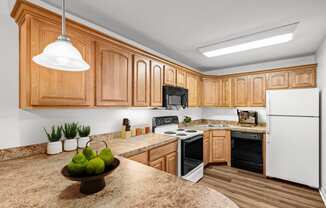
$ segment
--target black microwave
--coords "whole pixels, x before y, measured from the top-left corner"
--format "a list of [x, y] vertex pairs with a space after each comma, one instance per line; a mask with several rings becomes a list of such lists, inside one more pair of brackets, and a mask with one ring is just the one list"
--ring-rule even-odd
[[167, 86], [163, 86], [163, 107], [170, 108], [174, 107], [179, 108], [179, 107], [186, 108], [188, 107], [188, 89], [183, 88], [179, 87]]

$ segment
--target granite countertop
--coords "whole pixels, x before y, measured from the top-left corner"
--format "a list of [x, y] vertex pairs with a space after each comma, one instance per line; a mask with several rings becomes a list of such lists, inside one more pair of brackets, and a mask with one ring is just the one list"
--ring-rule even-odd
[[[69, 152], [51, 156], [42, 154], [25, 158], [0, 162], [0, 207], [42, 207], [55, 208], [53, 207], [78, 208], [127, 207], [206, 207], [229, 208], [237, 208], [237, 205], [220, 193], [207, 187], [183, 180], [175, 176], [127, 159], [120, 156], [117, 156], [121, 162], [119, 167], [110, 175], [105, 178], [107, 186], [101, 191], [95, 194], [87, 196], [79, 193], [79, 183], [68, 180], [63, 177], [60, 172], [61, 168], [69, 162], [74, 153]], [[152, 134], [125, 140], [107, 139], [110, 147], [116, 155], [126, 155], [158, 146], [174, 141], [176, 138], [162, 135]]]
[[251, 126], [253, 127], [244, 126], [233, 124], [224, 124], [224, 126], [218, 126], [218, 124], [215, 126], [208, 126], [208, 124], [203, 124], [199, 125], [195, 125], [187, 128], [192, 129], [204, 131], [213, 130], [217, 130], [222, 129], [234, 131], [250, 132], [257, 133], [266, 133], [266, 126]]

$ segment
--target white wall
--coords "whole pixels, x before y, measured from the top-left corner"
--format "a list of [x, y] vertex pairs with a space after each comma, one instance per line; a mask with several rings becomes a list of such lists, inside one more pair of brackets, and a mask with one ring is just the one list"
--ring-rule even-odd
[[321, 90], [321, 186], [325, 197], [326, 195], [326, 38], [324, 42], [318, 51], [317, 54], [318, 69], [317, 70], [317, 79], [318, 86]]
[[294, 58], [278, 60], [260, 63], [242, 66], [232, 67], [223, 69], [219, 69], [205, 72], [206, 74], [211, 75], [223, 75], [227, 74], [240, 73], [258, 71], [272, 69], [278, 68], [282, 68], [296, 66], [310, 64], [314, 64], [316, 63], [316, 59], [315, 55], [310, 55], [308, 56], [298, 57]]
[[250, 110], [257, 111], [258, 115], [258, 122], [261, 123], [266, 123], [266, 109], [262, 107], [246, 107], [248, 108], [241, 107], [238, 108], [203, 108], [202, 111], [202, 118], [204, 119], [223, 120], [234, 121], [238, 121], [237, 110], [237, 109], [242, 110]]

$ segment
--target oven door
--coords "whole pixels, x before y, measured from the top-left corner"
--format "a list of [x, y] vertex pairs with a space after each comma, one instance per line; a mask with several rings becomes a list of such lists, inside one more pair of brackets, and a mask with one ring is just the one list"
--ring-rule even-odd
[[203, 136], [201, 135], [197, 135], [199, 136], [192, 137], [188, 139], [181, 140], [181, 176], [184, 176], [197, 167], [203, 162]]

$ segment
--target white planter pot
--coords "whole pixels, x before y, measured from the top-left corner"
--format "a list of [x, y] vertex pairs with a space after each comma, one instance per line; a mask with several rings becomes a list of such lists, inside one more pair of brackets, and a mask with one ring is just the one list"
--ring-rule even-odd
[[90, 140], [89, 137], [80, 137], [78, 140], [78, 148], [85, 148], [88, 141]]
[[49, 142], [47, 145], [47, 154], [51, 155], [61, 153], [62, 151], [62, 142], [60, 141], [56, 141], [58, 142]]
[[77, 139], [65, 139], [64, 142], [64, 151], [72, 151], [77, 149]]

